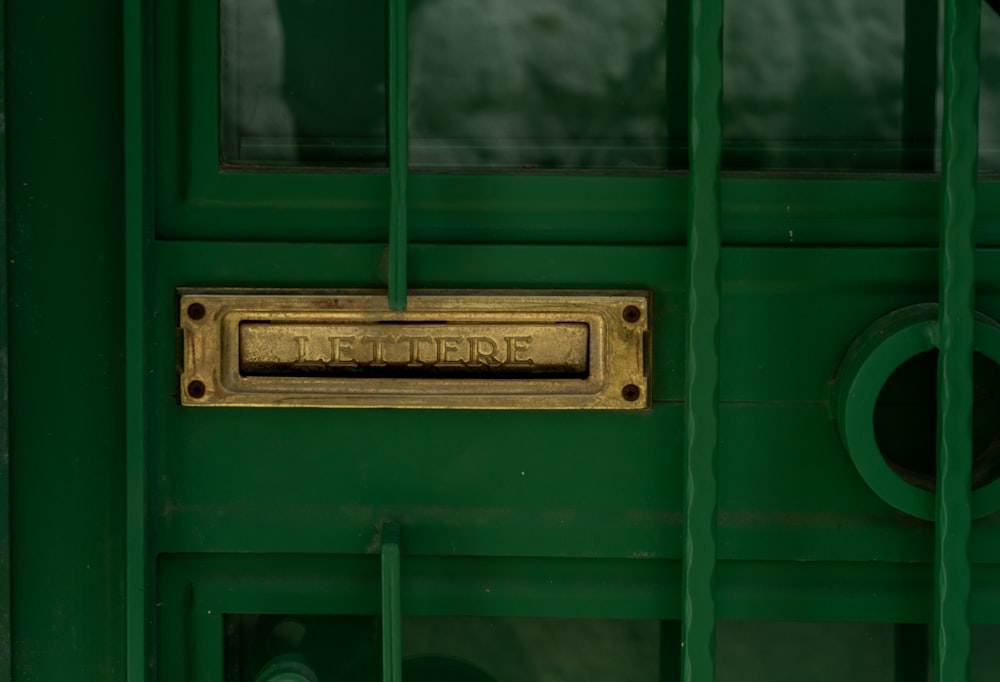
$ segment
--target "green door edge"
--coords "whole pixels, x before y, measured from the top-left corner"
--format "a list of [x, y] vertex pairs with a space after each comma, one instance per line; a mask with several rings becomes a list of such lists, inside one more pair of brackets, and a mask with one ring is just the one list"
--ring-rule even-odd
[[146, 460], [145, 338], [146, 270], [145, 266], [147, 245], [152, 238], [144, 190], [146, 177], [150, 177], [145, 110], [152, 79], [147, 77], [145, 10], [148, 4], [140, 0], [125, 0], [122, 6], [122, 61], [124, 133], [123, 139], [124, 261], [124, 379], [125, 409], [124, 420], [125, 542], [124, 570], [125, 596], [124, 670], [126, 680], [135, 681], [146, 679], [149, 666], [146, 653], [149, 624], [146, 611], [147, 587], [152, 585], [152, 569], [147, 562], [146, 529], [147, 518], [146, 489], [147, 483]]
[[11, 653], [12, 649], [10, 603], [11, 599], [10, 566], [10, 489], [9, 466], [10, 462], [9, 431], [8, 334], [9, 323], [8, 310], [8, 245], [7, 230], [8, 216], [6, 195], [6, 101], [5, 97], [6, 29], [5, 0], [0, 0], [0, 682], [9, 682], [11, 678]]
[[[122, 291], [121, 8], [116, 3], [60, 4], [60, 12], [31, 0], [3, 0], [6, 104], [6, 288], [6, 326], [10, 418], [6, 424], [9, 453], [9, 602], [0, 601], [10, 618], [9, 674], [0, 680], [122, 679], [124, 518], [123, 355]], [[70, 363], [51, 362], [65, 355], [67, 330], [74, 330]]]

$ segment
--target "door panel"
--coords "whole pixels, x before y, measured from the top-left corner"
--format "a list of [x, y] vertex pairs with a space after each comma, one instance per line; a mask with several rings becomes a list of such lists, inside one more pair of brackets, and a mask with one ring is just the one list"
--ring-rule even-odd
[[[414, 60], [422, 60], [424, 109], [414, 110], [406, 284], [410, 289], [635, 290], [651, 292], [651, 409], [638, 413], [184, 408], [178, 403], [178, 288], [387, 289], [390, 182], [383, 168], [297, 168], [221, 167], [224, 119], [220, 16], [217, 3], [128, 0], [125, 15], [103, 0], [85, 7], [7, 0], [7, 192], [11, 429], [11, 659], [15, 680], [109, 679], [244, 680], [283, 654], [306, 657], [323, 675], [378, 679], [382, 643], [384, 529], [400, 527], [399, 623], [407, 677], [428, 673], [430, 652], [466, 659], [460, 673], [580, 679], [580, 667], [631, 674], [623, 650], [636, 660], [637, 678], [673, 679], [685, 665], [693, 678], [883, 679], [888, 674], [925, 676], [935, 607], [946, 600], [934, 587], [938, 525], [895, 508], [863, 477], [841, 434], [844, 362], [866, 329], [898, 310], [939, 302], [941, 185], [970, 191], [974, 170], [941, 172], [939, 85], [909, 92], [939, 50], [917, 51], [915, 36], [938, 36], [937, 18], [904, 1], [868, 10], [851, 1], [812, 11], [769, 2], [726, 10], [721, 54], [688, 37], [692, 11], [723, 11], [719, 3], [575, 3], [482, 3], [538, 38], [536, 45], [456, 60], [492, 34], [480, 15], [454, 21], [466, 47], [435, 44], [434, 12], [461, 16], [458, 0], [413, 3]], [[1000, 193], [994, 172], [997, 16], [983, 4], [979, 168], [975, 252], [963, 272], [975, 273], [975, 311], [1000, 319]], [[991, 647], [1000, 610], [997, 514], [990, 512], [972, 522], [968, 550], [954, 555], [970, 571], [969, 613], [937, 628], [970, 644], [973, 679], [991, 679], [999, 668]], [[720, 221], [719, 379], [703, 413], [692, 409], [689, 330], [706, 299], [688, 269], [707, 217]], [[612, 79], [615, 51], [578, 50], [591, 25], [565, 23], [596, 4], [623, 20], [601, 35], [618, 35], [649, 12], [665, 21], [663, 29], [638, 21], [663, 53], [635, 72], [662, 81], [637, 93], [627, 75]], [[881, 437], [933, 448], [934, 372], [920, 371], [893, 396], [871, 398], [889, 414]], [[496, 144], [464, 88], [427, 100], [457, 60], [471, 69], [494, 60], [498, 75], [484, 109], [522, 117]], [[718, 502], [698, 509], [712, 534], [692, 535], [690, 438], [718, 415], [718, 447], [711, 489]], [[345, 89], [378, 82], [383, 42], [344, 30], [355, 64], [334, 74]], [[587, 152], [586, 112], [599, 111], [640, 168]], [[569, 133], [540, 125], [542, 144], [515, 147], [537, 120], [523, 116], [514, 75], [528, 64], [541, 123], [572, 117]], [[725, 66], [727, 100], [690, 98], [691, 51]], [[851, 22], [886, 31], [837, 72], [837, 35], [864, 36]], [[973, 409], [990, 428], [998, 402], [990, 373], [972, 376]], [[790, 88], [766, 60], [791, 45], [801, 88]], [[691, 599], [692, 553], [714, 574], [708, 602]], [[315, 92], [308, 42], [285, 67]], [[724, 122], [717, 158], [687, 131]], [[284, 649], [267, 643], [284, 619], [307, 634]], [[581, 81], [572, 88], [549, 77], [563, 56]], [[692, 661], [677, 644], [703, 644], [717, 635], [717, 648]], [[380, 95], [366, 105], [365, 119], [381, 116]], [[451, 157], [452, 136], [475, 138]], [[831, 125], [812, 128], [825, 101]], [[692, 349], [711, 361], [712, 341]], [[781, 25], [794, 40], [772, 41]], [[602, 92], [622, 96], [598, 107]]]

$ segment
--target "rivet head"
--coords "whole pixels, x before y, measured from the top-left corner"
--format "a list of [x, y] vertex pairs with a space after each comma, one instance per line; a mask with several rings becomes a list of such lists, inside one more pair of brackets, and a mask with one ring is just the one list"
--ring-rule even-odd
[[187, 309], [187, 314], [190, 319], [197, 320], [204, 318], [206, 311], [204, 305], [198, 302], [194, 302], [189, 305]]
[[629, 402], [634, 402], [638, 400], [641, 394], [641, 389], [637, 385], [629, 384], [622, 388], [622, 395], [623, 399]]
[[634, 305], [628, 305], [623, 310], [623, 318], [626, 322], [633, 323], [637, 322], [641, 319], [642, 313], [639, 307]]
[[206, 393], [206, 388], [204, 383], [199, 380], [192, 380], [187, 387], [187, 394], [194, 399], [200, 399], [204, 397]]

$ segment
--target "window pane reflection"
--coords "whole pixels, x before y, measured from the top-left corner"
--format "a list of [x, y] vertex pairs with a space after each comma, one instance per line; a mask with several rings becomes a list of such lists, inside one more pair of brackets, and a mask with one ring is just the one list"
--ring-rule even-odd
[[982, 80], [980, 102], [980, 171], [991, 173], [1000, 173], [1000, 15], [989, 2], [983, 4], [981, 40], [981, 76]]
[[411, 0], [410, 39], [410, 100], [411, 164], [420, 167], [548, 168], [597, 169], [663, 168], [667, 165], [666, 3], [658, 0]]
[[354, 167], [386, 165], [385, 105], [386, 89], [386, 10], [384, 2], [358, 2], [351, 0], [221, 0], [221, 106], [222, 112], [221, 162], [232, 165], [321, 165]]
[[[607, 680], [626, 682], [653, 682], [670, 677], [674, 670], [661, 669], [661, 647], [676, 648], [676, 640], [664, 640], [658, 620], [573, 619], [501, 617], [405, 616], [402, 625], [403, 678], [411, 680], [448, 680], [455, 682], [581, 682]], [[306, 668], [323, 681], [368, 682], [381, 679], [381, 620], [376, 616], [352, 616], [229, 614], [225, 615], [224, 660], [226, 682], [254, 682], [262, 671], [283, 660]]]
[[[686, 19], [676, 0], [410, 0], [410, 163], [414, 168], [643, 171], [686, 167]], [[726, 2], [724, 49], [724, 167], [728, 170], [890, 172], [933, 172], [940, 168], [940, 18], [934, 2], [847, 0], [824, 3], [766, 0], [754, 3]], [[221, 0], [221, 162], [228, 167], [283, 166], [382, 167], [386, 166], [386, 5], [348, 0]], [[982, 36], [981, 171], [1000, 173], [1000, 15], [984, 2]]]
[[877, 623], [766, 622], [757, 621], [743, 622], [721, 621], [717, 624], [716, 657], [718, 679], [745, 682], [770, 682], [774, 680], [808, 680], [812, 682], [870, 682], [898, 679], [894, 674], [893, 641], [893, 625]]
[[[729, 2], [725, 4], [724, 63], [724, 167], [735, 170], [816, 170], [879, 171], [904, 169], [904, 151], [920, 143], [933, 145], [934, 69], [933, 44], [926, 64], [928, 95], [915, 103], [928, 109], [927, 131], [914, 131], [910, 140], [904, 139], [904, 58], [906, 25], [903, 0], [872, 2], [868, 0], [841, 0], [825, 3], [790, 0], [767, 0], [763, 2]], [[930, 3], [926, 18], [933, 36], [937, 9]]]

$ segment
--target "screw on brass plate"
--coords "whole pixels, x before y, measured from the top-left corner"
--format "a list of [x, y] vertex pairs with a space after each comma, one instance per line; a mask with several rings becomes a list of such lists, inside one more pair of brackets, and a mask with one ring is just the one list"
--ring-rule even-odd
[[187, 314], [190, 319], [195, 320], [201, 320], [205, 315], [206, 311], [203, 304], [196, 302], [190, 304], [187, 309]]
[[629, 402], [633, 402], [639, 399], [641, 392], [640, 388], [636, 385], [632, 384], [628, 384], [622, 388], [622, 395], [623, 399]]
[[641, 317], [641, 312], [640, 308], [634, 305], [628, 305], [623, 310], [623, 318], [626, 322], [633, 323], [637, 322]]
[[194, 399], [199, 399], [204, 397], [206, 392], [206, 388], [203, 382], [198, 380], [194, 380], [189, 383], [187, 387], [187, 392], [190, 397]]

